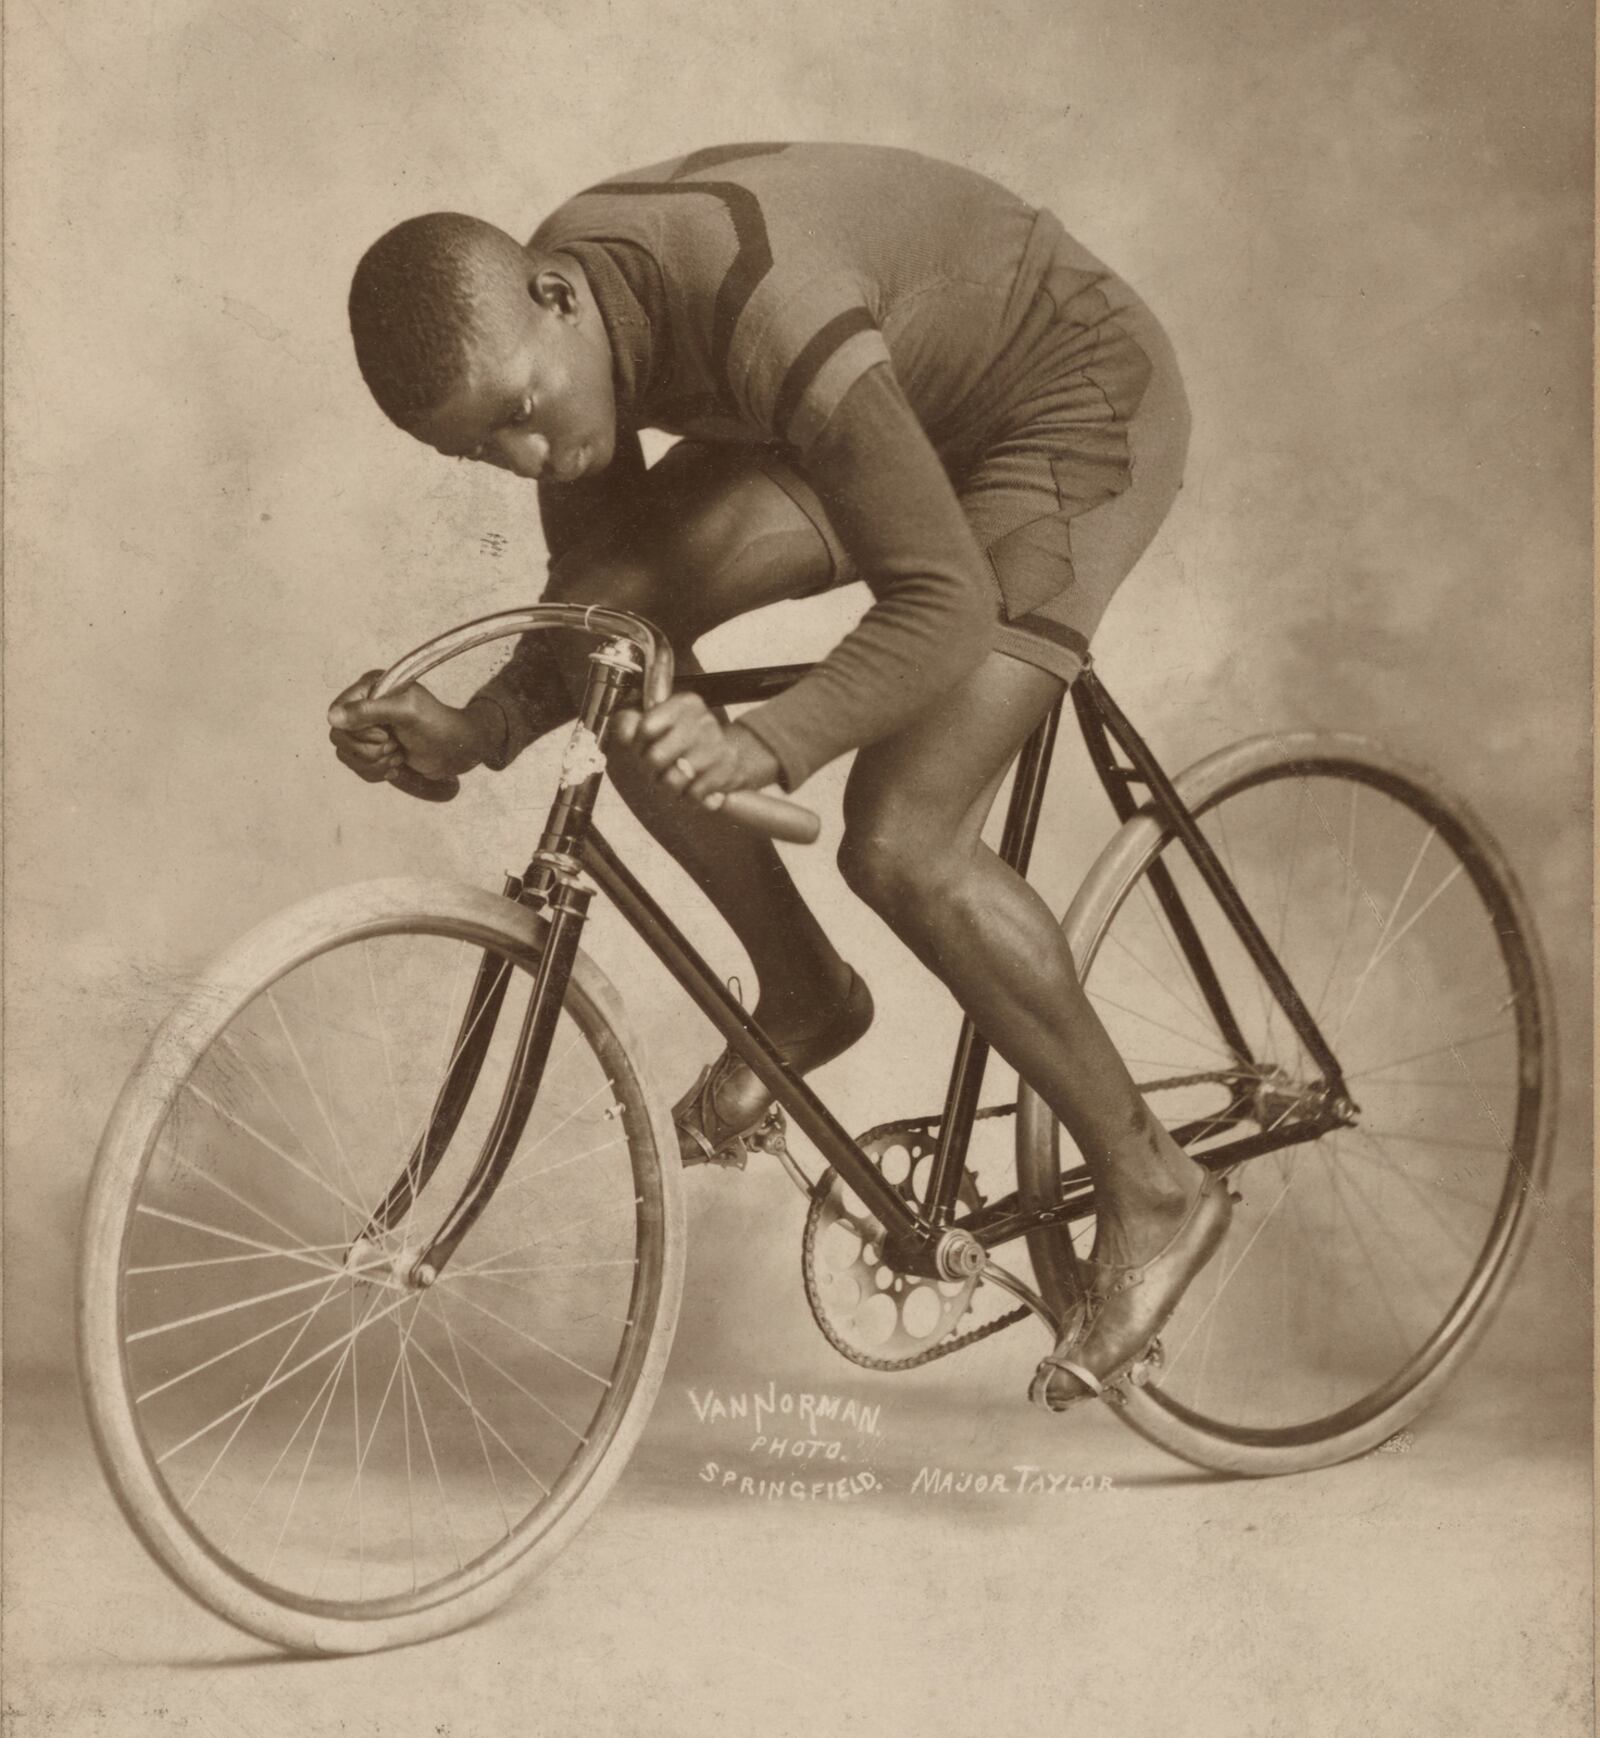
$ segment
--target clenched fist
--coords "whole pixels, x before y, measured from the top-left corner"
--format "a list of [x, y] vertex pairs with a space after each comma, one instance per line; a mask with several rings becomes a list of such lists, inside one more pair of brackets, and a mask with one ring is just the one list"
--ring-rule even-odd
[[369, 671], [339, 694], [329, 708], [330, 739], [339, 760], [367, 782], [388, 781], [416, 796], [422, 794], [408, 773], [430, 782], [453, 778], [492, 757], [502, 747], [505, 722], [496, 703], [479, 697], [460, 710], [445, 704], [418, 683], [380, 699], [368, 698], [381, 672]]

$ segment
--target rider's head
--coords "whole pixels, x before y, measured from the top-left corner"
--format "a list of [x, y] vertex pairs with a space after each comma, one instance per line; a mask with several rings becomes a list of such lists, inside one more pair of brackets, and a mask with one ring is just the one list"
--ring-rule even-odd
[[380, 407], [400, 428], [449, 455], [478, 458], [524, 476], [566, 481], [609, 465], [615, 447], [615, 406], [610, 341], [580, 266], [566, 255], [533, 255], [500, 229], [472, 217], [443, 213], [410, 219], [385, 234], [362, 256], [348, 297], [350, 322], [360, 370]]

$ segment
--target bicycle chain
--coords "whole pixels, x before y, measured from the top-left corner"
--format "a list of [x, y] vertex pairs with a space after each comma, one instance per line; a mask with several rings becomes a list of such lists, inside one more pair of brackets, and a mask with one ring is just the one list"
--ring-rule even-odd
[[[815, 1249], [827, 1195], [825, 1185], [816, 1191], [805, 1221], [801, 1266], [807, 1301], [819, 1330], [834, 1349], [857, 1366], [884, 1373], [918, 1368], [971, 1346], [1032, 1315], [1029, 1309], [1021, 1306], [969, 1331], [942, 1340], [922, 1352], [899, 1359], [879, 1359], [852, 1346], [832, 1328], [816, 1282]], [[926, 1134], [940, 1121], [939, 1117], [908, 1119], [877, 1125], [857, 1140], [860, 1147], [898, 1135]], [[978, 1120], [1013, 1114], [1015, 1105], [978, 1110]], [[896, 1187], [907, 1194], [909, 1184]]]

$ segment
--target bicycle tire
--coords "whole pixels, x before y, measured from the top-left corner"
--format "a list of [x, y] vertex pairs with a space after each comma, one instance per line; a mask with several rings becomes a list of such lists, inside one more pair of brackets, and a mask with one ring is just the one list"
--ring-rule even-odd
[[[425, 994], [441, 955], [503, 960], [518, 992], [539, 961], [541, 923], [526, 907], [475, 888], [413, 879], [363, 883], [316, 897], [269, 920], [217, 960], [156, 1033], [122, 1092], [99, 1149], [83, 1221], [78, 1294], [79, 1361], [96, 1450], [120, 1507], [161, 1568], [225, 1620], [293, 1652], [358, 1653], [435, 1637], [485, 1615], [565, 1546], [614, 1484], [641, 1432], [664, 1372], [683, 1285], [684, 1222], [675, 1143], [659, 1097], [648, 1088], [616, 991], [580, 952], [563, 1009], [564, 1075], [592, 1095], [555, 1130], [593, 1129], [606, 1144], [552, 1182], [506, 1180], [437, 1285], [410, 1293], [375, 1267], [349, 1272], [335, 1246], [396, 1176], [387, 1125], [349, 1113], [391, 1093], [396, 1135], [412, 1102], [427, 1105], [440, 1077], [390, 1040], [409, 1020], [412, 959]], [[240, 1506], [305, 1392], [287, 1352], [263, 1379], [258, 1371], [298, 1320], [300, 1357], [331, 1299], [352, 1326], [307, 1360], [324, 1383], [246, 1510]], [[164, 1419], [181, 1396], [191, 1418], [219, 1406], [229, 1434], [197, 1487], [185, 1467], [194, 1451]], [[340, 1480], [353, 1463], [355, 1589], [338, 1527], [308, 1591]], [[266, 1299], [322, 1289], [312, 1308], [255, 1332]], [[610, 1205], [587, 1227], [559, 1218], [574, 1180]], [[292, 1158], [290, 1103], [321, 1108], [326, 1126]], [[376, 1019], [347, 999], [323, 1004], [327, 984], [359, 983], [364, 970]], [[402, 1430], [410, 1567], [395, 1505]], [[392, 1356], [380, 1403], [371, 1379], [363, 1418], [360, 1377]], [[285, 1015], [306, 1011], [321, 1050], [299, 1044]], [[308, 1218], [334, 1231], [334, 1242], [287, 1241]], [[211, 1356], [221, 1322], [239, 1342]], [[260, 1288], [215, 1304], [221, 1284]], [[484, 1248], [532, 1250], [518, 1266]], [[130, 1326], [176, 1303], [189, 1313]], [[280, 1026], [294, 1054], [271, 1055]], [[240, 1383], [255, 1398], [224, 1405]], [[201, 1453], [225, 1433], [214, 1420]], [[349, 1534], [350, 1495], [337, 1516]]]
[[[1163, 1335], [1164, 1365], [1115, 1396], [1118, 1413], [1134, 1430], [1196, 1466], [1258, 1477], [1322, 1467], [1371, 1450], [1413, 1420], [1434, 1398], [1485, 1330], [1525, 1250], [1549, 1164], [1557, 1097], [1553, 999], [1532, 916], [1503, 853], [1472, 809], [1429, 774], [1361, 737], [1310, 733], [1248, 739], [1199, 762], [1175, 781], [1301, 991], [1339, 1052], [1360, 1107], [1356, 1131], [1246, 1162], [1231, 1180], [1245, 1199], [1223, 1248], [1193, 1285]], [[1145, 879], [1157, 859], [1184, 878], [1191, 912], [1206, 904], [1184, 850], [1147, 807], [1123, 826], [1086, 878], [1062, 923], [1087, 988], [1124, 1047], [1183, 1054], [1189, 1074], [1163, 1075], [1156, 1057], [1129, 1064], [1172, 1127], [1194, 1110], [1204, 1038], [1224, 1058], [1228, 1050]], [[1024, 1086], [1016, 1124], [1019, 1191], [1032, 1207], [1057, 1200], [1062, 1178], [1061, 1136], [1046, 1104]], [[1268, 1051], [1294, 1046], [1237, 942], [1235, 1008], [1249, 1014]], [[1071, 1261], [1059, 1234], [1035, 1233], [1029, 1243], [1042, 1289], [1059, 1310], [1072, 1295]], [[1351, 1070], [1343, 1053], [1381, 1040], [1398, 1046], [1396, 1060]], [[1292, 1100], [1281, 1079], [1261, 1084], [1257, 1128]], [[1344, 942], [1299, 915], [1313, 904], [1344, 916]], [[1269, 872], [1283, 876], [1278, 911], [1251, 896]], [[1287, 798], [1297, 817], [1291, 846], [1269, 813]], [[1370, 1194], [1404, 1190], [1404, 1209], [1372, 1211]], [[1469, 1029], [1473, 1010], [1493, 1006], [1505, 1028]], [[1226, 957], [1230, 936], [1217, 913], [1206, 946]], [[1460, 990], [1445, 981], [1456, 967], [1485, 974]], [[1298, 817], [1308, 813], [1314, 840], [1308, 867]], [[1395, 1075], [1400, 1067], [1438, 1067], [1438, 1077]], [[1394, 1301], [1389, 1280], [1427, 1300]], [[1329, 1268], [1336, 1248], [1350, 1265]]]

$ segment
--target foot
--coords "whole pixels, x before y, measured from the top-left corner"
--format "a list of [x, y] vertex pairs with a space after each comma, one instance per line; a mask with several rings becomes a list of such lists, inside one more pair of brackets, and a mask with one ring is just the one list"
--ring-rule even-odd
[[1121, 1381], [1148, 1356], [1159, 1333], [1173, 1313], [1185, 1290], [1223, 1242], [1231, 1217], [1232, 1199], [1220, 1175], [1208, 1172], [1171, 1238], [1148, 1259], [1138, 1263], [1120, 1263], [1091, 1259], [1083, 1264], [1085, 1298], [1072, 1312], [1052, 1353], [1041, 1361], [1030, 1389], [1030, 1400], [1057, 1412], [1099, 1395]]
[[[751, 1138], [774, 1110], [771, 1092], [731, 1050], [724, 1050], [673, 1108], [673, 1119], [678, 1133], [683, 1164], [715, 1163], [743, 1168], [752, 1145]], [[873, 1018], [873, 1002], [866, 985], [851, 968], [845, 994], [821, 1027], [780, 1044], [781, 1055], [796, 1072], [806, 1073], [843, 1053], [865, 1034]]]

